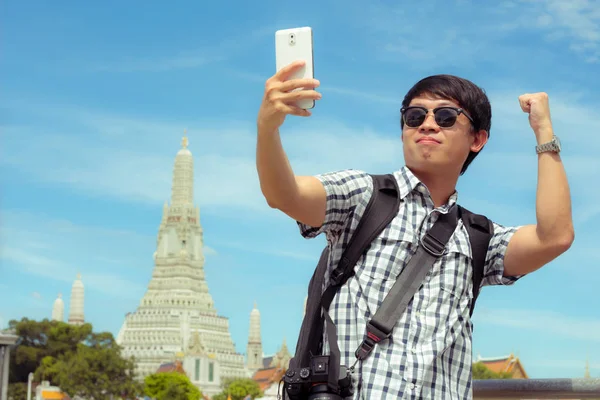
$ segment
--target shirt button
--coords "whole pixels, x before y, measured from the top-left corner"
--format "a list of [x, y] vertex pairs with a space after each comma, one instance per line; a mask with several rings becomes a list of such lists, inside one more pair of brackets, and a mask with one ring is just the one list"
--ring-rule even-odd
[[413, 390], [415, 389], [415, 384], [413, 383], [410, 384], [410, 389]]

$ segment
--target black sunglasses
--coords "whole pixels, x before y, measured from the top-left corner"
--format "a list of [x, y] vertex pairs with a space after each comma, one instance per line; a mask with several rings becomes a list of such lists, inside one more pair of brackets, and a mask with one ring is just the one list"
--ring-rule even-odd
[[[438, 107], [432, 110], [434, 114], [435, 121], [439, 127], [446, 128], [452, 127], [455, 123], [459, 115], [462, 114], [466, 116], [474, 126], [475, 125], [474, 121], [463, 109], [449, 106], [441, 106], [443, 107]], [[400, 109], [404, 123], [409, 127], [416, 128], [423, 124], [429, 111], [427, 108], [418, 106], [411, 106]]]

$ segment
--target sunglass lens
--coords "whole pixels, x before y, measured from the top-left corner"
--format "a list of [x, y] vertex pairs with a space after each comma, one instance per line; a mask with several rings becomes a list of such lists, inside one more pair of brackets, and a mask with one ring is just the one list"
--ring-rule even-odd
[[435, 113], [435, 119], [437, 124], [441, 127], [450, 127], [454, 125], [458, 116], [456, 110], [449, 108], [440, 108]]
[[407, 126], [412, 127], [418, 127], [424, 122], [426, 114], [425, 110], [417, 108], [413, 108], [405, 111], [404, 116], [404, 120]]

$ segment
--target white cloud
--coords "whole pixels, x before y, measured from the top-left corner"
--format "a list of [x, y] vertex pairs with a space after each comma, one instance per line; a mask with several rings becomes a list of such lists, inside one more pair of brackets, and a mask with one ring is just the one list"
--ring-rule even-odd
[[[157, 205], [169, 199], [174, 157], [179, 147], [179, 139], [176, 132], [182, 132], [181, 128], [166, 122], [130, 118], [65, 107], [54, 107], [50, 110], [60, 126], [67, 121], [66, 134], [49, 132], [39, 136], [34, 127], [5, 127], [4, 132], [7, 145], [1, 162], [27, 173], [40, 181], [58, 184], [95, 196], [104, 196]], [[225, 124], [211, 121], [199, 121], [189, 126], [190, 148], [195, 158], [195, 197], [201, 207], [245, 208], [258, 212], [270, 212], [260, 191], [255, 164], [255, 124], [230, 122]], [[365, 127], [350, 128], [342, 123], [322, 120], [313, 123], [307, 122], [301, 127], [298, 121], [290, 121], [282, 130], [282, 136], [296, 172], [305, 174], [346, 167], [349, 159], [359, 168], [371, 169], [383, 166], [398, 165], [401, 155], [398, 136], [383, 136]], [[31, 112], [47, 113], [43, 106], [37, 106]], [[330, 151], [334, 146], [340, 150], [337, 154]], [[143, 132], [144, 142], [137, 138]], [[304, 156], [312, 153], [310, 162]], [[73, 121], [78, 121], [75, 126], [69, 125]]]
[[558, 0], [516, 0], [502, 2], [499, 7], [495, 8], [496, 13], [503, 18], [502, 30], [506, 32], [520, 31], [525, 33], [533, 31], [541, 33], [549, 42], [566, 42], [571, 50], [582, 57], [587, 62], [595, 63], [600, 61], [600, 6], [598, 2], [593, 0], [572, 0], [568, 1]]
[[[559, 369], [570, 369], [574, 370], [583, 371], [585, 367], [585, 362], [580, 359], [549, 359], [547, 358], [542, 361], [528, 361], [527, 364], [528, 367], [554, 368]], [[590, 360], [589, 365], [590, 370], [600, 370], [600, 362]], [[583, 374], [579, 373], [578, 376]]]
[[[600, 5], [597, 1], [589, 0], [574, 0], [568, 1], [554, 0], [537, 3], [538, 7], [546, 7], [542, 12], [542, 24], [538, 18], [538, 27], [542, 29], [546, 29], [549, 35], [553, 37], [566, 37], [570, 42], [570, 48], [577, 53], [583, 55], [588, 62], [600, 62]], [[535, 11], [540, 12], [539, 8]]]
[[[80, 269], [70, 263], [65, 263], [60, 260], [33, 254], [26, 250], [3, 245], [0, 259], [7, 265], [12, 265], [22, 272], [37, 276], [67, 283], [72, 283]], [[121, 298], [131, 296], [131, 291], [138, 291], [143, 289], [139, 284], [124, 280], [119, 274], [100, 273], [86, 272], [82, 278], [86, 287], [90, 287], [108, 295]], [[31, 296], [37, 300], [41, 300], [41, 295], [35, 291]]]
[[[376, 1], [354, 5], [340, 2], [340, 12], [349, 17], [352, 24], [357, 26], [362, 34], [360, 40], [367, 40], [379, 59], [386, 61], [412, 61], [403, 65], [421, 70], [442, 67], [459, 66], [463, 68], [474, 67], [474, 61], [492, 60], [511, 56], [516, 59], [531, 56], [531, 48], [525, 49], [514, 41], [516, 36], [520, 40], [544, 40], [548, 42], [565, 42], [567, 48], [590, 63], [600, 62], [600, 7], [597, 1], [589, 0], [516, 0], [499, 2], [492, 7], [482, 8], [472, 1], [456, 1], [450, 6], [441, 2], [422, 3], [419, 7], [408, 7]], [[445, 12], [439, 13], [442, 6]]]
[[[145, 237], [134, 232], [79, 225], [68, 221], [49, 218], [43, 215], [16, 211], [3, 211], [1, 215], [0, 240], [2, 244], [0, 258], [4, 268], [16, 268], [20, 272], [49, 279], [55, 282], [64, 282], [61, 286], [69, 288], [77, 273], [81, 273], [85, 287], [119, 298], [126, 298], [144, 290], [143, 286], [133, 281], [130, 277], [135, 277], [136, 265], [146, 265], [130, 250], [144, 248], [147, 242], [152, 243], [152, 238]], [[115, 257], [122, 257], [120, 262], [115, 258], [112, 265], [107, 264], [101, 254], [111, 254]], [[41, 299], [40, 293], [37, 291], [31, 294], [34, 299]]]
[[[31, 109], [32, 114], [50, 113], [64, 133], [47, 132], [43, 135], [36, 134], [37, 127], [4, 127], [5, 151], [1, 162], [26, 173], [38, 180], [53, 183], [94, 196], [105, 196], [126, 201], [150, 204], [156, 208], [169, 199], [174, 158], [183, 128], [167, 121], [122, 116], [64, 106], [52, 106], [49, 110], [40, 104]], [[247, 210], [253, 213], [271, 213], [260, 191], [255, 162], [256, 133], [254, 123], [240, 122], [196, 121], [189, 125], [190, 148], [195, 158], [195, 198], [202, 212], [230, 212], [234, 210]], [[312, 174], [351, 167], [376, 173], [396, 169], [402, 164], [402, 150], [398, 124], [389, 125], [389, 131], [374, 131], [366, 124], [352, 126], [319, 116], [307, 119], [290, 118], [282, 128], [282, 140], [295, 172], [299, 174]], [[477, 163], [492, 176], [497, 175], [498, 183], [507, 185], [513, 189], [529, 189], [535, 187], [536, 158], [530, 156], [535, 140], [527, 121], [527, 116], [519, 108], [517, 98], [521, 91], [490, 93], [494, 111], [492, 140]], [[595, 189], [585, 183], [594, 177], [600, 166], [592, 150], [600, 141], [598, 137], [589, 135], [590, 131], [600, 131], [600, 118], [594, 117], [594, 104], [580, 105], [578, 96], [557, 94], [551, 95], [552, 117], [565, 148], [564, 157], [575, 194], [583, 200], [574, 211], [578, 220], [585, 221], [598, 215], [597, 206], [591, 202], [589, 194]], [[373, 94], [369, 97], [356, 90], [356, 95], [368, 102], [392, 102], [386, 95]], [[506, 179], [506, 176], [519, 176], [518, 180]], [[16, 108], [25, 106], [17, 103]]]
[[271, 27], [266, 27], [248, 31], [246, 29], [241, 35], [223, 40], [216, 44], [186, 51], [181, 51], [172, 55], [158, 55], [134, 57], [128, 57], [119, 61], [102, 63], [91, 68], [93, 71], [106, 72], [161, 72], [177, 70], [198, 68], [210, 64], [224, 61], [233, 57], [238, 53], [248, 50], [266, 35], [275, 32]]
[[259, 247], [247, 244], [236, 242], [230, 242], [222, 243], [219, 246], [241, 250], [247, 252], [255, 253], [274, 256], [278, 257], [291, 258], [301, 260], [315, 261], [315, 255], [313, 254], [304, 253], [290, 250], [289, 251], [283, 250], [279, 250], [274, 248], [266, 247]]
[[358, 98], [362, 100], [371, 101], [381, 103], [387, 103], [396, 105], [396, 106], [400, 104], [401, 100], [400, 98], [391, 96], [380, 95], [359, 90], [353, 89], [342, 88], [329, 86], [325, 85], [327, 86], [320, 87], [319, 90], [325, 96], [327, 92], [330, 92], [347, 96]]
[[214, 256], [218, 255], [218, 252], [213, 248], [205, 245], [203, 248], [204, 255], [207, 256]]
[[591, 317], [576, 317], [551, 311], [537, 310], [509, 309], [492, 309], [482, 308], [481, 312], [476, 316], [478, 322], [493, 325], [497, 325], [543, 332], [546, 334], [554, 334], [572, 339], [593, 342], [600, 342], [600, 319]]

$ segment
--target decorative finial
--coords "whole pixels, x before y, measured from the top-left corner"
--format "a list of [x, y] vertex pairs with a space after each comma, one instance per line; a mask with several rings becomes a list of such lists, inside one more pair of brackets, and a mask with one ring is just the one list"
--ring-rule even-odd
[[584, 376], [585, 379], [587, 379], [591, 378], [590, 372], [589, 357], [586, 360]]
[[61, 293], [58, 293], [58, 297], [59, 299], [63, 296], [62, 295]]
[[255, 299], [254, 304], [254, 309], [257, 309], [257, 303]]
[[77, 280], [81, 280], [81, 273], [78, 273], [77, 276]]
[[187, 129], [184, 129], [184, 135], [182, 139], [182, 148], [187, 148], [188, 144], [187, 131]]

